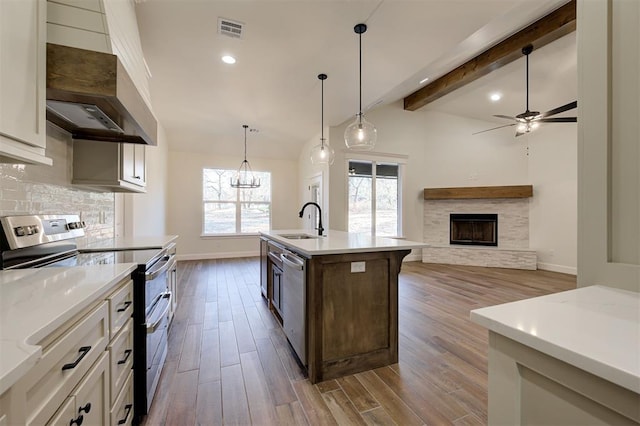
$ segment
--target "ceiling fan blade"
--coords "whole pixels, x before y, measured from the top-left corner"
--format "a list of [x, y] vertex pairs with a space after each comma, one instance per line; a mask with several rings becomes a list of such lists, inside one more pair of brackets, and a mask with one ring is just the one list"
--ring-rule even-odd
[[543, 118], [535, 121], [538, 121], [536, 122], [558, 123], [562, 123], [577, 122], [577, 117], [556, 117], [554, 118]]
[[543, 118], [557, 114], [573, 109], [577, 108], [577, 101], [574, 101], [564, 105], [556, 108], [546, 112], [542, 113], [541, 116]]
[[515, 125], [518, 123], [511, 123], [513, 124], [508, 124], [492, 128], [484, 130], [478, 132], [472, 133], [472, 135], [476, 135], [482, 133], [498, 129], [506, 127], [510, 127]]
[[527, 133], [528, 132], [522, 132], [518, 130], [517, 129], [515, 136], [516, 137], [518, 137]]
[[516, 118], [514, 117], [503, 115], [492, 115], [495, 117], [508, 119], [516, 121]]

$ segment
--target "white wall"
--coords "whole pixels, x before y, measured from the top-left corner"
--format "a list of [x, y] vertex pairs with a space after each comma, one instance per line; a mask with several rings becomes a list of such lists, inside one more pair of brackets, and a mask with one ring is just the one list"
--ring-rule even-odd
[[[569, 225], [576, 222], [576, 177], [575, 128], [567, 125], [568, 130], [549, 126], [538, 135], [542, 143], [533, 150], [529, 149], [536, 139], [524, 137], [514, 138], [512, 128], [471, 136], [474, 132], [495, 126], [496, 124], [427, 110], [412, 112], [403, 110], [402, 101], [367, 112], [367, 119], [375, 124], [378, 130], [378, 140], [374, 152], [409, 156], [404, 176], [403, 211], [403, 234], [407, 239], [419, 241], [423, 240], [423, 188], [428, 187], [482, 186], [533, 184], [536, 198], [529, 213], [535, 216], [535, 222], [531, 227], [532, 247], [545, 254], [545, 262], [539, 267], [575, 273], [576, 261], [576, 235]], [[330, 171], [330, 206], [329, 217], [332, 229], [347, 230], [346, 203], [346, 172], [343, 134], [346, 123], [330, 128], [330, 138], [336, 151], [336, 160]], [[567, 231], [558, 235], [556, 226], [547, 227], [543, 220], [551, 212], [555, 212], [560, 227], [566, 225]], [[558, 152], [551, 141], [564, 142], [563, 148]], [[558, 178], [553, 182], [548, 181], [552, 177]], [[548, 257], [549, 252], [554, 254], [553, 258]]]
[[536, 131], [521, 137], [529, 139], [529, 182], [533, 185], [534, 195], [530, 201], [529, 224], [530, 248], [537, 250], [539, 268], [576, 275], [577, 257], [577, 132], [575, 124], [547, 124], [539, 127]]
[[[167, 207], [167, 233], [179, 235], [179, 259], [197, 259], [252, 256], [259, 255], [259, 241], [257, 236], [217, 237], [201, 237], [202, 229], [202, 169], [206, 167], [237, 169], [242, 161], [242, 157], [223, 157], [210, 154], [173, 151], [169, 151], [168, 171], [169, 175]], [[300, 222], [297, 213], [299, 209], [299, 177], [297, 161], [257, 158], [249, 157], [252, 170], [271, 172], [272, 183], [272, 229], [300, 228]]]

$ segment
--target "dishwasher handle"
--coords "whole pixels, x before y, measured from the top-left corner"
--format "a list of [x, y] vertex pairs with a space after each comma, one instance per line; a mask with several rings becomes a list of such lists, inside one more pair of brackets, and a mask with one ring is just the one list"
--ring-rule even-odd
[[281, 253], [280, 258], [284, 264], [294, 269], [299, 270], [303, 270], [305, 262], [301, 259], [294, 255], [289, 253]]

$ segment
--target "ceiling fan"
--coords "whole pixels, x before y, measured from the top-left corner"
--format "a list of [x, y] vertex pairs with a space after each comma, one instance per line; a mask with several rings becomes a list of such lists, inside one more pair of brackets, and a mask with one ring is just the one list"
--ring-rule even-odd
[[506, 127], [517, 126], [515, 136], [518, 137], [535, 129], [539, 123], [558, 123], [577, 122], [577, 117], [558, 117], [548, 118], [554, 115], [573, 109], [577, 107], [577, 100], [542, 113], [529, 110], [529, 55], [533, 50], [533, 46], [530, 44], [522, 48], [522, 52], [526, 57], [526, 111], [513, 117], [504, 115], [494, 115], [494, 117], [503, 118], [515, 121], [516, 122], [473, 133], [473, 135]]

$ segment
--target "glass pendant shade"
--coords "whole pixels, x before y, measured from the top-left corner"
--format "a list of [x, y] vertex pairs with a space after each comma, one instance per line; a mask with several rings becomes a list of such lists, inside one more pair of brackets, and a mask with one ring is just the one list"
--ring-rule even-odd
[[335, 157], [335, 151], [326, 141], [324, 137], [324, 81], [329, 77], [323, 73], [318, 75], [318, 77], [321, 81], [321, 136], [320, 143], [311, 149], [310, 157], [312, 164], [321, 165], [326, 164], [330, 166], [333, 164]]
[[344, 135], [346, 146], [350, 149], [360, 151], [366, 151], [371, 150], [374, 148], [377, 138], [377, 130], [374, 125], [366, 120], [363, 114], [358, 114], [355, 121], [346, 128]]
[[374, 148], [377, 138], [377, 130], [374, 125], [366, 120], [362, 111], [362, 42], [361, 44], [362, 35], [367, 29], [367, 24], [357, 24], [354, 28], [354, 32], [359, 35], [359, 111], [354, 122], [350, 125], [346, 127], [344, 134], [344, 138], [347, 148], [358, 151], [368, 151]]
[[321, 143], [315, 146], [311, 150], [311, 160], [312, 164], [320, 165], [325, 164], [332, 165], [335, 159], [335, 151], [324, 139]]
[[244, 131], [245, 132], [244, 139], [244, 159], [234, 177], [230, 178], [230, 183], [231, 187], [244, 189], [249, 188], [259, 188], [261, 183], [260, 179], [255, 177], [249, 163], [246, 158], [246, 132], [249, 125], [243, 125]]

